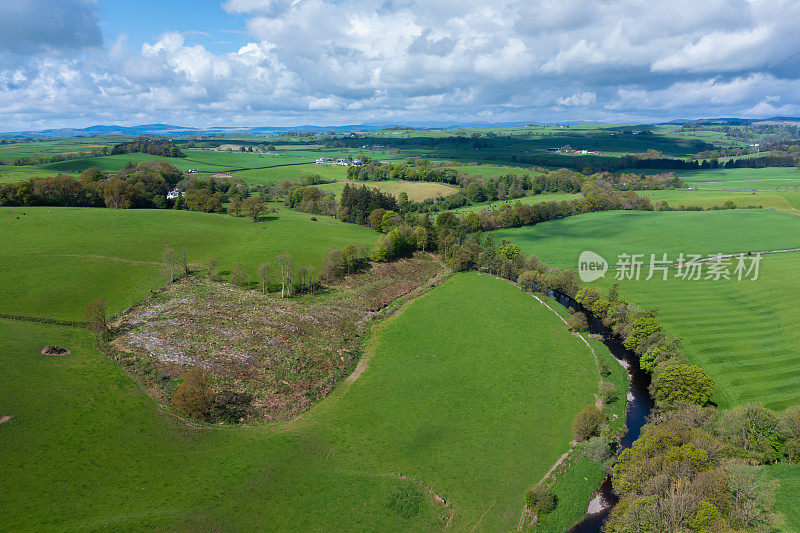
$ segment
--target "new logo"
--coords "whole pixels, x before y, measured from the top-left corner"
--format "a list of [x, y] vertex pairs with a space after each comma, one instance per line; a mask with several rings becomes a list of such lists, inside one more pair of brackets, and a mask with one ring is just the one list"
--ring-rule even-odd
[[589, 283], [603, 277], [604, 277], [608, 269], [608, 263], [603, 257], [596, 253], [591, 251], [583, 251], [580, 255], [579, 260], [578, 271], [581, 281]]

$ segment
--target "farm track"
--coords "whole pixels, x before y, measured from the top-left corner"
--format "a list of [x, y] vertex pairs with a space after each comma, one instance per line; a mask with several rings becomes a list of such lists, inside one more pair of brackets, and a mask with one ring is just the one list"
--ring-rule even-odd
[[800, 213], [797, 213], [784, 210], [776, 208], [769, 208], [776, 211], [790, 215], [795, 216], [800, 216]]
[[118, 257], [110, 256], [87, 254], [54, 254], [54, 256], [63, 257], [89, 258], [92, 259], [101, 259], [132, 264], [159, 266], [163, 266], [163, 263], [128, 259]]

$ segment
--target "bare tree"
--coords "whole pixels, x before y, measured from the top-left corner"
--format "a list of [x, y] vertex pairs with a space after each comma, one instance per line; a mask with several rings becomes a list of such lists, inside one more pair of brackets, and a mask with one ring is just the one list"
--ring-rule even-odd
[[266, 294], [268, 290], [272, 274], [272, 270], [273, 266], [267, 263], [264, 263], [259, 266], [259, 274], [260, 286], [262, 293]]
[[239, 287], [245, 287], [249, 281], [243, 267], [239, 265], [234, 265], [231, 269], [230, 275], [231, 279], [231, 283]]
[[754, 528], [758, 526], [768, 524], [770, 519], [770, 509], [776, 486], [760, 477], [756, 467], [742, 464], [733, 464], [728, 466], [727, 473], [730, 491], [733, 501], [731, 516], [746, 528]]
[[316, 282], [316, 268], [312, 265], [307, 266], [308, 281], [307, 288], [309, 292], [313, 295]]
[[663, 498], [659, 499], [657, 505], [658, 513], [665, 526], [664, 530], [669, 531], [681, 531], [693, 514], [700, 502], [692, 490], [691, 483], [688, 479], [677, 479], [671, 486]]
[[174, 282], [177, 268], [177, 257], [175, 251], [170, 246], [166, 246], [162, 254], [162, 275], [170, 279], [170, 283]]
[[184, 248], [181, 253], [180, 260], [180, 264], [183, 271], [183, 276], [188, 276], [190, 272], [189, 271], [188, 259], [186, 249]]
[[213, 275], [214, 271], [218, 265], [218, 260], [217, 258], [212, 256], [207, 259], [207, 274], [209, 278]]
[[309, 265], [307, 266], [303, 266], [296, 269], [297, 285], [300, 291], [311, 291], [313, 283], [312, 280], [314, 272], [314, 267]]
[[277, 257], [277, 263], [280, 269], [281, 275], [281, 282], [282, 286], [281, 291], [281, 296], [286, 297], [291, 295], [291, 284], [294, 273], [294, 260], [290, 253], [285, 253]]

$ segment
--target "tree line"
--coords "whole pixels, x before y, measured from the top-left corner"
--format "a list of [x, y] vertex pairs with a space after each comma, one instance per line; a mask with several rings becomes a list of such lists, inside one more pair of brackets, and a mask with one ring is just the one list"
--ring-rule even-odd
[[597, 172], [615, 172], [632, 169], [685, 170], [703, 170], [719, 168], [751, 168], [784, 167], [794, 166], [798, 164], [798, 156], [788, 153], [778, 152], [756, 157], [745, 157], [729, 160], [723, 163], [715, 159], [698, 161], [694, 159], [684, 159], [664, 157], [655, 158], [636, 155], [624, 155], [618, 158], [594, 156], [570, 157], [555, 155], [514, 156], [513, 161], [526, 164], [545, 166], [556, 166], [578, 170], [585, 174], [591, 174]]
[[454, 184], [458, 182], [458, 172], [451, 168], [431, 165], [426, 160], [416, 159], [411, 159], [405, 163], [397, 164], [383, 163], [366, 158], [366, 163], [360, 166], [347, 166], [347, 180], [376, 181], [398, 180], [434, 182]]
[[[93, 167], [84, 170], [79, 176], [59, 175], [52, 177], [38, 177], [14, 183], [0, 184], [0, 206], [56, 206], [79, 207], [106, 207], [118, 209], [145, 208], [165, 208], [186, 209], [209, 212], [223, 212], [222, 204], [235, 194], [247, 196], [247, 188], [242, 181], [234, 178], [217, 179], [185, 178], [179, 169], [168, 163], [153, 161], [136, 164], [131, 163], [125, 168], [114, 174], [110, 174]], [[167, 193], [178, 186], [181, 193], [174, 199], [167, 199]]]
[[118, 154], [141, 153], [165, 157], [182, 158], [186, 155], [176, 146], [172, 142], [161, 139], [146, 139], [144, 138], [115, 145], [111, 150], [111, 155]]

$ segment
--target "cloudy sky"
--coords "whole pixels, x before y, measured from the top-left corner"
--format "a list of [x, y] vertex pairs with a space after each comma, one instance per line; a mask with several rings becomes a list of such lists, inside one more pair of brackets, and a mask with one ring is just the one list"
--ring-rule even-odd
[[388, 123], [546, 121], [638, 121], [721, 116], [768, 117], [778, 115], [800, 115], [800, 2], [775, 0], [490, 0], [193, 0], [0, 0], [0, 131], [112, 124], [130, 125], [157, 122], [194, 126]]

